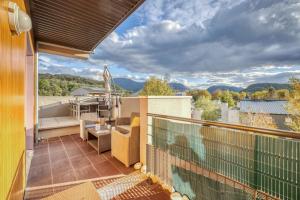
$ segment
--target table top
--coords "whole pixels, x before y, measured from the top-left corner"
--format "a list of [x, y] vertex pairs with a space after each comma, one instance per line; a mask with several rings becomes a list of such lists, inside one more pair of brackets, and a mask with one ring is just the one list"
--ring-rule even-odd
[[101, 129], [96, 129], [96, 127], [88, 128], [87, 127], [88, 132], [89, 132], [97, 137], [103, 135], [110, 134], [110, 129], [109, 129], [105, 126], [101, 126]]

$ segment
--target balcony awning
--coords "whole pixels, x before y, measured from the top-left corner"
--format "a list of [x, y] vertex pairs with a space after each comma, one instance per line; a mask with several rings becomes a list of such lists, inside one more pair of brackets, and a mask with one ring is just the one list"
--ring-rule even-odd
[[31, 0], [29, 2], [30, 12], [33, 24], [33, 31], [35, 40], [38, 45], [38, 51], [82, 58], [88, 58], [89, 55], [95, 48], [101, 42], [121, 23], [145, 1], [143, 0]]

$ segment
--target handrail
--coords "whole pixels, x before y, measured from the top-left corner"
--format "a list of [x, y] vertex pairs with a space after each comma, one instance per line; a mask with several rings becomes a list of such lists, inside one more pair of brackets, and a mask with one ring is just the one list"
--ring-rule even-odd
[[200, 120], [189, 118], [180, 117], [164, 115], [149, 113], [147, 113], [147, 116], [165, 119], [180, 121], [184, 122], [188, 122], [196, 124], [200, 124], [204, 126], [213, 126], [217, 127], [233, 129], [237, 130], [253, 132], [271, 136], [284, 137], [284, 138], [299, 139], [300, 141], [300, 133], [298, 132], [289, 131], [273, 129], [261, 128], [243, 125], [232, 124], [220, 122], [210, 121], [204, 120]]

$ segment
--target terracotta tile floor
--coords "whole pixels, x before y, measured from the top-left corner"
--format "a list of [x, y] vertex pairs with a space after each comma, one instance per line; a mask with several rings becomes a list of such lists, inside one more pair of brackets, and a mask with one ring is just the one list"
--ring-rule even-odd
[[121, 163], [119, 161], [112, 157], [110, 151], [98, 155], [96, 151], [80, 138], [78, 134], [53, 138], [52, 138], [35, 145], [34, 152], [28, 178], [27, 187], [32, 187], [56, 184], [81, 180], [117, 175], [128, 174], [135, 170], [132, 168], [127, 168]]
[[[162, 188], [159, 184], [155, 184], [149, 179], [148, 179], [139, 184], [123, 193], [113, 198], [113, 200], [170, 200], [170, 193], [162, 189]], [[31, 191], [27, 191], [25, 194], [25, 200], [37, 200], [52, 195], [56, 193], [75, 186], [78, 184], [73, 184], [71, 185], [61, 186], [39, 189]], [[97, 189], [98, 189], [118, 179], [116, 178], [112, 178], [114, 179], [106, 179], [95, 181], [92, 182]]]
[[134, 187], [119, 195], [113, 198], [113, 200], [170, 200], [170, 193], [163, 189], [160, 184], [155, 183], [151, 183], [153, 182], [149, 179], [142, 182]]

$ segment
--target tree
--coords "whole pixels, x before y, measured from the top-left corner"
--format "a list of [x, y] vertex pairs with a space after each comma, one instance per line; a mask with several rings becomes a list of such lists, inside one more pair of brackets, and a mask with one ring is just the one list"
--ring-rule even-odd
[[254, 100], [263, 100], [267, 99], [268, 95], [268, 91], [264, 90], [262, 91], [257, 91], [253, 93], [252, 92], [251, 99]]
[[285, 89], [279, 89], [281, 90], [276, 90], [276, 95], [279, 100], [288, 100], [289, 96], [289, 90]]
[[298, 79], [294, 79], [294, 78], [290, 80], [290, 82], [292, 86], [292, 92], [288, 100], [288, 104], [287, 108], [289, 115], [289, 121], [287, 125], [293, 130], [299, 132], [300, 132], [300, 80]]
[[50, 94], [49, 89], [50, 85], [49, 81], [44, 79], [40, 79], [39, 82], [39, 95], [44, 96], [49, 96]]
[[188, 95], [192, 96], [194, 101], [196, 102], [198, 99], [203, 97], [206, 98], [211, 99], [211, 94], [206, 90], [191, 90], [187, 92], [187, 96]]
[[195, 106], [196, 108], [200, 108], [203, 112], [201, 118], [205, 120], [210, 120], [215, 121], [219, 119], [220, 115], [220, 110], [217, 104], [213, 101], [208, 98], [202, 97], [195, 102]]
[[225, 103], [229, 103], [228, 104], [229, 107], [233, 107], [235, 104], [234, 100], [231, 93], [227, 90], [223, 92], [221, 97], [221, 101]]
[[216, 90], [216, 91], [212, 93], [212, 99], [215, 100], [220, 100], [223, 92], [221, 91], [223, 90]]
[[166, 81], [162, 80], [152, 77], [145, 83], [144, 87], [140, 93], [140, 95], [145, 96], [169, 96], [174, 95], [174, 91], [173, 90]]
[[240, 100], [240, 94], [238, 92], [230, 91], [230, 93], [235, 103]]
[[274, 87], [270, 87], [268, 90], [268, 93], [267, 98], [270, 99], [275, 99], [275, 96], [276, 92]]
[[242, 91], [242, 92], [239, 93], [239, 100], [243, 100], [247, 97], [247, 93]]

